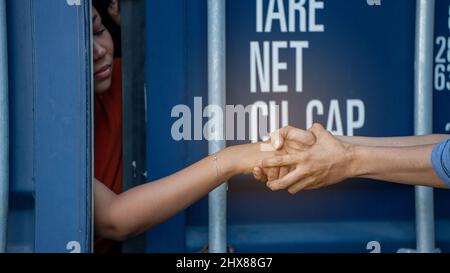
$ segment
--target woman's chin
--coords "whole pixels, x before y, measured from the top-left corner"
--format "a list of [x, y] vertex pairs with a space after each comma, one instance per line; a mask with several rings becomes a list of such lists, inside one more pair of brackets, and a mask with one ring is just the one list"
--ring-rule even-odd
[[95, 94], [103, 94], [109, 91], [111, 87], [111, 81], [106, 81], [108, 82], [103, 82], [95, 85], [95, 86], [94, 90]]

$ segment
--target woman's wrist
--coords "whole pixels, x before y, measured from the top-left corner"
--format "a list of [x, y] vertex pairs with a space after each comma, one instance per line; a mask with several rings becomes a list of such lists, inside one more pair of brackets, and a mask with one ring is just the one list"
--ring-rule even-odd
[[220, 152], [218, 155], [218, 160], [221, 167], [225, 176], [229, 178], [236, 175], [242, 174], [251, 173], [254, 167], [258, 165], [259, 161], [267, 157], [273, 156], [273, 153], [263, 152], [261, 149], [261, 143], [256, 143], [254, 144], [250, 144], [240, 145], [228, 147]]
[[237, 163], [235, 158], [235, 154], [236, 152], [234, 147], [227, 147], [221, 151], [216, 154], [217, 158], [217, 166], [221, 175], [222, 176], [226, 179], [228, 179], [238, 174], [239, 174], [238, 167], [239, 167]]

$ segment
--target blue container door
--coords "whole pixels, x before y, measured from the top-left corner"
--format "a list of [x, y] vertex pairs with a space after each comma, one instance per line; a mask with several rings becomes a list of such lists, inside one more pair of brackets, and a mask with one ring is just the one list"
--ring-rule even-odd
[[90, 1], [86, 0], [16, 0], [7, 2], [10, 86], [11, 108], [11, 203], [8, 250], [14, 252], [91, 252], [91, 205], [92, 158], [91, 139], [91, 70], [90, 37]]

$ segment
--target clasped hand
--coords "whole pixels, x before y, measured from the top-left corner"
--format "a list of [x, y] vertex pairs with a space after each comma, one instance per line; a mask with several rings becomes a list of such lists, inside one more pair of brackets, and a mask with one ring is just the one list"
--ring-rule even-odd
[[253, 170], [253, 174], [256, 179], [266, 182], [268, 187], [274, 191], [287, 189], [291, 194], [295, 194], [303, 190], [310, 190], [330, 186], [351, 177], [352, 159], [352, 146], [336, 138], [319, 124], [315, 124], [307, 131], [291, 127], [285, 127], [271, 134], [271, 143], [274, 149], [286, 151], [284, 155], [280, 155], [265, 159]]

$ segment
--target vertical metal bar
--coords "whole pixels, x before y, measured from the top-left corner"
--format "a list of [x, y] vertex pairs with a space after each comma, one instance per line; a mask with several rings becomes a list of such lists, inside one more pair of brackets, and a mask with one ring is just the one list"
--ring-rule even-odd
[[6, 16], [6, 5], [5, 0], [0, 0], [0, 253], [6, 252], [7, 227], [9, 186], [9, 112], [8, 89], [8, 68], [7, 39]]
[[[208, 0], [208, 57], [209, 105], [216, 105], [225, 110], [226, 96], [226, 18], [226, 0]], [[217, 188], [209, 194], [209, 249], [210, 253], [225, 253], [227, 247], [226, 216], [226, 208], [227, 184], [225, 183]], [[209, 153], [213, 154], [225, 148], [226, 144], [224, 137], [219, 140], [214, 140], [209, 142]], [[220, 120], [215, 128], [224, 128], [224, 120]]]
[[[140, 185], [146, 182], [147, 178], [145, 174], [146, 166], [146, 114], [145, 81], [145, 69], [146, 65], [145, 58], [145, 34], [145, 0], [136, 0], [132, 1], [120, 1], [120, 7], [121, 17], [122, 73], [123, 111], [123, 189], [127, 190]], [[146, 235], [142, 234], [123, 243], [122, 250], [125, 253], [141, 253], [146, 251]]]
[[[435, 0], [417, 0], [416, 15], [416, 41], [415, 64], [415, 135], [422, 135], [431, 134], [433, 121], [432, 119], [433, 107], [433, 59], [435, 4]], [[416, 205], [416, 222], [417, 252], [421, 253], [424, 252], [428, 253], [435, 252], [435, 237], [434, 214], [434, 202], [433, 189], [426, 187], [416, 187], [415, 191]]]

